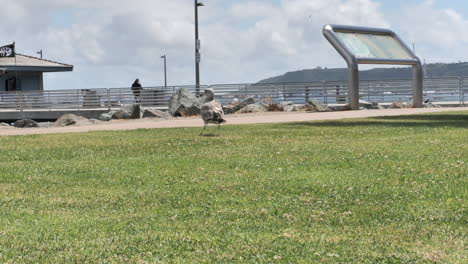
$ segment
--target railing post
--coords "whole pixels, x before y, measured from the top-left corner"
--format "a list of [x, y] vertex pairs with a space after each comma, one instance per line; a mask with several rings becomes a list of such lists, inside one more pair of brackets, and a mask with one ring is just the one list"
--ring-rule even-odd
[[385, 91], [384, 91], [382, 82], [379, 82], [379, 91], [381, 94], [382, 98], [382, 102], [385, 102]]
[[309, 100], [309, 87], [310, 86], [306, 85], [305, 90], [305, 102], [306, 104]]
[[459, 95], [460, 105], [464, 105], [465, 104], [464, 99], [464, 81], [463, 77], [460, 76], [459, 79]]
[[49, 102], [48, 107], [49, 105], [48, 109], [49, 107], [49, 111], [51, 111], [52, 105], [51, 99], [51, 95], [50, 91], [46, 93], [48, 94], [48, 100]]
[[324, 99], [323, 97], [324, 101], [324, 104], [328, 105], [327, 89], [327, 82], [325, 79], [323, 82], [323, 87]]
[[111, 101], [110, 92], [110, 88], [107, 88], [107, 99], [108, 111], [111, 111]]
[[371, 101], [370, 98], [370, 81], [367, 81], [368, 86], [367, 84], [367, 86], [368, 90], [367, 88], [368, 92], [367, 90], [368, 99], [367, 97], [369, 103]]
[[76, 97], [77, 106], [77, 110], [80, 111], [80, 103], [79, 90], [77, 90]]
[[283, 83], [283, 101], [287, 101], [286, 97], [287, 99], [286, 86], [286, 85], [287, 84]]
[[23, 95], [21, 91], [16, 92], [19, 94], [20, 104], [20, 111], [23, 112]]
[[139, 104], [140, 108], [143, 104], [143, 101], [145, 101], [145, 96], [146, 92], [145, 94], [144, 89], [141, 89], [139, 95], [140, 95]]

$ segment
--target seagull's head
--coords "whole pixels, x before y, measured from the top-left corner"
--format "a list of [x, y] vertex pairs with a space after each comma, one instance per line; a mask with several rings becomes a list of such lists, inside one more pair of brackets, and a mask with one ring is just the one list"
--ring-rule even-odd
[[204, 95], [206, 99], [206, 101], [210, 101], [214, 100], [215, 96], [214, 95], [214, 90], [210, 88], [206, 88], [204, 92]]

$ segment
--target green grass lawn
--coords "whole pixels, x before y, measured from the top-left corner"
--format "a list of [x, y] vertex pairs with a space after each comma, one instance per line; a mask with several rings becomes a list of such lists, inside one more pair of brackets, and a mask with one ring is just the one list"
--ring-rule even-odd
[[0, 137], [0, 263], [468, 263], [467, 245], [468, 112], [452, 112], [442, 114], [282, 124], [223, 126], [221, 137], [198, 137], [199, 128], [187, 128], [4, 137]]

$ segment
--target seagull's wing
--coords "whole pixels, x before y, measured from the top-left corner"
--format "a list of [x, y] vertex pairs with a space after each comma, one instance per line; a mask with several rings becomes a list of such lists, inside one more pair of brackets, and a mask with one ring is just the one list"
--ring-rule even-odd
[[222, 123], [227, 121], [224, 118], [224, 112], [221, 104], [213, 101], [213, 120], [214, 118], [216, 122], [220, 122]]
[[204, 121], [207, 122], [213, 119], [214, 113], [212, 106], [208, 103], [204, 103], [206, 104], [202, 105], [201, 112], [201, 116]]

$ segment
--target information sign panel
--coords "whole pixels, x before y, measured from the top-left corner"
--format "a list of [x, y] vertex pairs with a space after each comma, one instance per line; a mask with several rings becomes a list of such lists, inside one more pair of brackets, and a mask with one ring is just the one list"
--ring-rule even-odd
[[349, 102], [351, 109], [355, 110], [359, 109], [359, 87], [358, 64], [382, 64], [405, 65], [412, 65], [414, 74], [413, 79], [413, 107], [422, 107], [422, 66], [420, 60], [396, 34], [392, 31], [387, 29], [371, 28], [337, 25], [325, 25], [323, 28], [323, 33], [326, 38], [331, 44], [346, 61], [348, 65], [348, 72]]
[[361, 34], [359, 33], [349, 33], [337, 32], [336, 34], [340, 40], [346, 47], [349, 51], [353, 53], [356, 57], [361, 58], [373, 58], [394, 59], [396, 60], [401, 59], [406, 60], [410, 60], [414, 58], [410, 53], [406, 51], [404, 47], [394, 38], [390, 36], [386, 35]]

